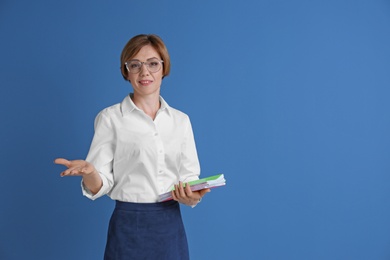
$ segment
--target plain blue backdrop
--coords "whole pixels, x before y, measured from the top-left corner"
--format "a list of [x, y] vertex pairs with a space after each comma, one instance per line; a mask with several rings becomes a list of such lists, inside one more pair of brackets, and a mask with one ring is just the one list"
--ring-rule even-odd
[[170, 105], [187, 113], [193, 124], [203, 176], [224, 173], [227, 179], [227, 186], [213, 190], [197, 208], [182, 207], [192, 260], [225, 259], [333, 259], [390, 259], [390, 100], [390, 0], [342, 0], [320, 1], [303, 0], [191, 1], [105, 1], [99, 0], [73, 1], [21, 1], [1, 0], [0, 5], [0, 109], [1, 113], [0, 236], [0, 259], [9, 260], [39, 259], [48, 260], [102, 259], [108, 222], [114, 203], [107, 197], [92, 202], [81, 195], [79, 178], [59, 178], [63, 168], [52, 163], [55, 157], [84, 158], [91, 142], [94, 118], [101, 109], [121, 101], [132, 87], [122, 79], [119, 69], [119, 57], [125, 42], [138, 33], [154, 33], [160, 35], [168, 46], [172, 61], [172, 74], [163, 80], [162, 95]]

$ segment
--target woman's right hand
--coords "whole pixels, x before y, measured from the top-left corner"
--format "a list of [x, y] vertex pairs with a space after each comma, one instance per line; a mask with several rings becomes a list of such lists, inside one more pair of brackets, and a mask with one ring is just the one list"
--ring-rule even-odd
[[66, 166], [68, 169], [60, 173], [61, 177], [66, 176], [82, 176], [89, 175], [93, 173], [97, 173], [97, 172], [95, 168], [92, 164], [87, 162], [84, 160], [74, 160], [70, 161], [66, 159], [62, 158], [57, 158], [53, 163], [58, 164]]

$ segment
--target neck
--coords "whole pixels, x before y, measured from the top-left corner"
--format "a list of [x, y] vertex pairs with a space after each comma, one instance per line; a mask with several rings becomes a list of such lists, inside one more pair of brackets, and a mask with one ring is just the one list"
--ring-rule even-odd
[[159, 94], [155, 95], [141, 96], [134, 93], [131, 98], [135, 105], [140, 109], [144, 111], [144, 113], [151, 117], [154, 120], [159, 109], [161, 104], [160, 103], [160, 98]]

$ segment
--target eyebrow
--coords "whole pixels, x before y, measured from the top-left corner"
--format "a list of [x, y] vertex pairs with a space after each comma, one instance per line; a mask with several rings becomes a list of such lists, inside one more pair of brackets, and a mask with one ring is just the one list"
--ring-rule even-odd
[[[151, 59], [163, 60], [161, 58], [153, 57], [151, 58], [149, 58], [145, 61], [153, 60]], [[138, 59], [132, 59], [129, 61], [141, 61]]]

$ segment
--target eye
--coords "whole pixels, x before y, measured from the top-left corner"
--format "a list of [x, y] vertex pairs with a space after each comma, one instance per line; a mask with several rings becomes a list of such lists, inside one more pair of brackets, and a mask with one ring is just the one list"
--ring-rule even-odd
[[130, 62], [129, 67], [131, 69], [136, 69], [140, 67], [140, 63], [138, 62]]
[[156, 67], [160, 64], [159, 63], [158, 61], [152, 61], [148, 62], [148, 65], [151, 67]]

